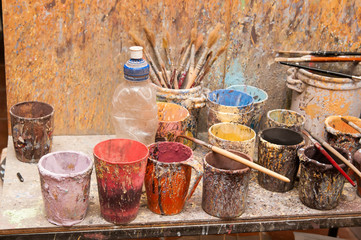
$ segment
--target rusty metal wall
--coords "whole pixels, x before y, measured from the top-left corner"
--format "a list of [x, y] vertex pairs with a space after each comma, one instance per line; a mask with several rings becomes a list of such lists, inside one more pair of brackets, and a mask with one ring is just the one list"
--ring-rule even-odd
[[17, 102], [28, 100], [36, 100], [48, 102], [55, 107], [55, 134], [106, 134], [114, 132], [110, 119], [110, 101], [115, 87], [122, 77], [122, 65], [128, 59], [127, 48], [132, 45], [127, 32], [132, 29], [145, 39], [142, 27], [146, 26], [155, 32], [159, 44], [167, 30], [170, 34], [173, 54], [179, 47], [185, 38], [189, 38], [191, 28], [196, 24], [198, 31], [205, 34], [219, 22], [223, 24], [220, 38], [215, 49], [230, 40], [228, 51], [216, 63], [211, 73], [205, 81], [206, 86], [213, 89], [232, 84], [247, 84], [259, 87], [267, 91], [269, 95], [267, 109], [285, 107], [289, 104], [290, 92], [285, 86], [286, 68], [274, 62], [275, 50], [359, 50], [361, 46], [360, 30], [361, 18], [361, 2], [357, 0], [344, 1], [340, 0], [216, 0], [196, 1], [152, 0], [106, 0], [98, 1], [40, 0], [26, 1], [2, 0], [3, 6], [7, 95], [8, 109]]

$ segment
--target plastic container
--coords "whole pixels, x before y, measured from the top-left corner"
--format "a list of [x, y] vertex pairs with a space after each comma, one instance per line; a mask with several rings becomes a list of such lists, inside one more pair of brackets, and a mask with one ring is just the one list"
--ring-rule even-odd
[[158, 120], [156, 98], [156, 87], [148, 80], [149, 76], [149, 65], [142, 57], [142, 47], [134, 46], [130, 47], [131, 57], [124, 66], [124, 79], [115, 90], [112, 101], [112, 118], [113, 124], [117, 138], [125, 138], [135, 140], [141, 142], [147, 146], [155, 141], [155, 136], [158, 124]]

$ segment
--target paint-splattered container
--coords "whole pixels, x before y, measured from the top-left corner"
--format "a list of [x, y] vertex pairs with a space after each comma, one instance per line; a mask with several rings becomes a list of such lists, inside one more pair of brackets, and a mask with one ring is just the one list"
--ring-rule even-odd
[[[235, 218], [241, 215], [245, 210], [247, 202], [248, 188], [251, 169], [243, 164], [230, 159], [215, 152], [209, 152], [204, 159], [203, 165], [204, 169], [202, 199], [202, 207], [205, 212], [213, 216], [226, 219], [231, 218]], [[248, 160], [253, 161], [251, 157], [241, 152], [231, 150], [231, 152]]]
[[266, 125], [268, 128], [275, 127], [279, 127], [288, 128], [293, 130], [299, 132], [303, 129], [305, 122], [305, 117], [302, 115], [294, 111], [285, 109], [275, 109], [267, 112], [267, 118]]
[[225, 149], [235, 150], [247, 154], [253, 158], [255, 149], [256, 135], [255, 131], [249, 127], [240, 124], [230, 123], [220, 123], [213, 125], [209, 128], [208, 133], [208, 140], [210, 144]]
[[287, 192], [293, 188], [296, 176], [299, 166], [299, 159], [297, 155], [297, 150], [305, 144], [303, 136], [298, 132], [285, 128], [269, 128], [259, 132], [258, 153], [258, 164], [264, 167], [280, 174], [290, 179], [289, 183], [284, 182], [259, 171], [258, 174], [258, 179], [259, 185], [268, 190], [276, 192]]
[[[360, 171], [361, 171], [361, 149], [360, 149], [356, 151], [353, 156], [353, 162], [356, 168]], [[357, 182], [357, 194], [360, 198], [361, 196], [361, 178], [357, 175], [355, 173], [355, 178]]]
[[[336, 169], [318, 149], [313, 146], [299, 149], [298, 152], [301, 164], [299, 186], [298, 188], [299, 192], [299, 197], [302, 203], [311, 208], [322, 210], [327, 210], [335, 208], [337, 205], [343, 189], [345, 177]], [[336, 150], [351, 162], [351, 154], [346, 150], [341, 148], [335, 147]], [[347, 166], [334, 155], [330, 152], [328, 152], [331, 156], [344, 171], [347, 171]]]
[[[175, 141], [177, 136], [182, 135], [193, 137], [192, 131], [193, 132], [195, 131], [195, 127], [194, 122], [190, 120], [190, 116], [188, 110], [180, 105], [172, 103], [157, 102], [158, 110], [158, 128], [156, 134], [156, 142], [161, 141]], [[194, 149], [196, 144], [187, 140], [182, 140], [184, 144]]]
[[138, 213], [140, 200], [145, 173], [148, 155], [148, 148], [143, 144], [137, 141], [128, 139], [111, 139], [98, 143], [94, 148], [93, 153], [95, 161], [96, 172], [101, 215], [106, 221], [116, 224], [121, 224], [128, 223], [135, 219]]
[[202, 86], [198, 86], [193, 88], [187, 89], [170, 89], [156, 86], [157, 90], [157, 102], [165, 102], [174, 103], [180, 105], [184, 107], [189, 111], [191, 124], [195, 126], [193, 130], [192, 134], [195, 138], [197, 135], [197, 128], [198, 130], [197, 124], [200, 110], [206, 105], [206, 98], [201, 87]]
[[355, 129], [340, 119], [342, 117], [355, 124], [361, 128], [361, 119], [355, 117], [349, 116], [330, 116], [326, 118], [325, 122], [326, 138], [328, 143], [335, 146], [349, 150], [352, 156], [361, 146], [360, 141], [361, 137], [361, 133], [360, 133]]
[[[152, 212], [163, 215], [173, 215], [181, 212], [187, 200], [191, 197], [203, 175], [202, 167], [200, 163], [194, 159], [192, 149], [180, 143], [174, 142], [158, 142], [149, 146], [149, 156], [145, 178], [145, 186], [146, 190], [148, 207]], [[189, 188], [193, 168], [196, 174], [193, 185]]]
[[46, 103], [34, 101], [30, 101], [28, 102], [22, 102], [16, 104], [10, 108], [11, 129], [13, 142], [17, 159], [23, 162], [32, 163], [37, 163], [41, 157], [51, 151], [52, 141], [52, 135], [54, 128], [54, 110], [52, 106]]
[[253, 86], [247, 85], [234, 85], [227, 88], [228, 89], [236, 90], [244, 92], [248, 94], [253, 97], [254, 101], [253, 106], [254, 116], [251, 123], [250, 122], [250, 127], [256, 131], [258, 133], [261, 121], [261, 120], [263, 116], [263, 110], [267, 100], [268, 100], [268, 96], [267, 92], [259, 88]]
[[349, 78], [338, 78], [315, 74], [303, 69], [290, 68], [287, 72], [287, 87], [293, 90], [292, 97], [291, 109], [304, 115], [306, 119], [305, 126], [306, 129], [312, 129], [313, 133], [318, 137], [325, 138], [324, 125], [324, 121], [327, 116], [336, 115], [347, 115], [359, 117], [361, 113], [361, 105], [359, 99], [361, 92], [361, 81], [355, 81]]
[[224, 122], [229, 122], [243, 124], [249, 126], [253, 120], [254, 116], [253, 101], [254, 103], [253, 97], [243, 92], [234, 90], [224, 89], [220, 89], [208, 93], [207, 100], [208, 119], [207, 117], [208, 128], [217, 123]]
[[90, 178], [93, 166], [93, 163], [89, 156], [85, 155], [84, 153], [71, 151], [63, 151], [50, 153], [44, 156], [39, 160], [38, 167], [44, 206], [47, 218], [50, 223], [63, 226], [71, 226], [82, 221], [85, 218], [88, 206], [89, 200]]

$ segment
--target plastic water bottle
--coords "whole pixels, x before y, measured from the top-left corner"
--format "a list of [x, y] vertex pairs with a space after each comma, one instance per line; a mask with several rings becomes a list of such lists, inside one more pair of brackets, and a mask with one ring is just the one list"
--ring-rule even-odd
[[130, 47], [131, 59], [124, 64], [124, 78], [121, 84], [115, 90], [112, 101], [112, 118], [115, 131], [117, 137], [131, 139], [141, 142], [147, 145], [155, 142], [155, 135], [157, 130], [158, 124], [156, 97], [156, 88], [149, 80], [149, 65], [143, 58], [142, 47], [138, 46]]

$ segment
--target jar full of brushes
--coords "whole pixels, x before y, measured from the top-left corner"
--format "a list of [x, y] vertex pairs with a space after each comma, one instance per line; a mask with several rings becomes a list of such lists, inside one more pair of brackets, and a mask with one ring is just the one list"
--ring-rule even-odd
[[[171, 89], [157, 86], [157, 102], [167, 102], [174, 103], [180, 105], [184, 107], [188, 110], [190, 114], [189, 127], [189, 131], [185, 134], [192, 137], [197, 137], [197, 125], [199, 113], [201, 109], [205, 106], [206, 102], [206, 97], [203, 93], [201, 86], [197, 86], [192, 88], [186, 89]], [[188, 142], [192, 149], [195, 149], [196, 145], [192, 142]]]

